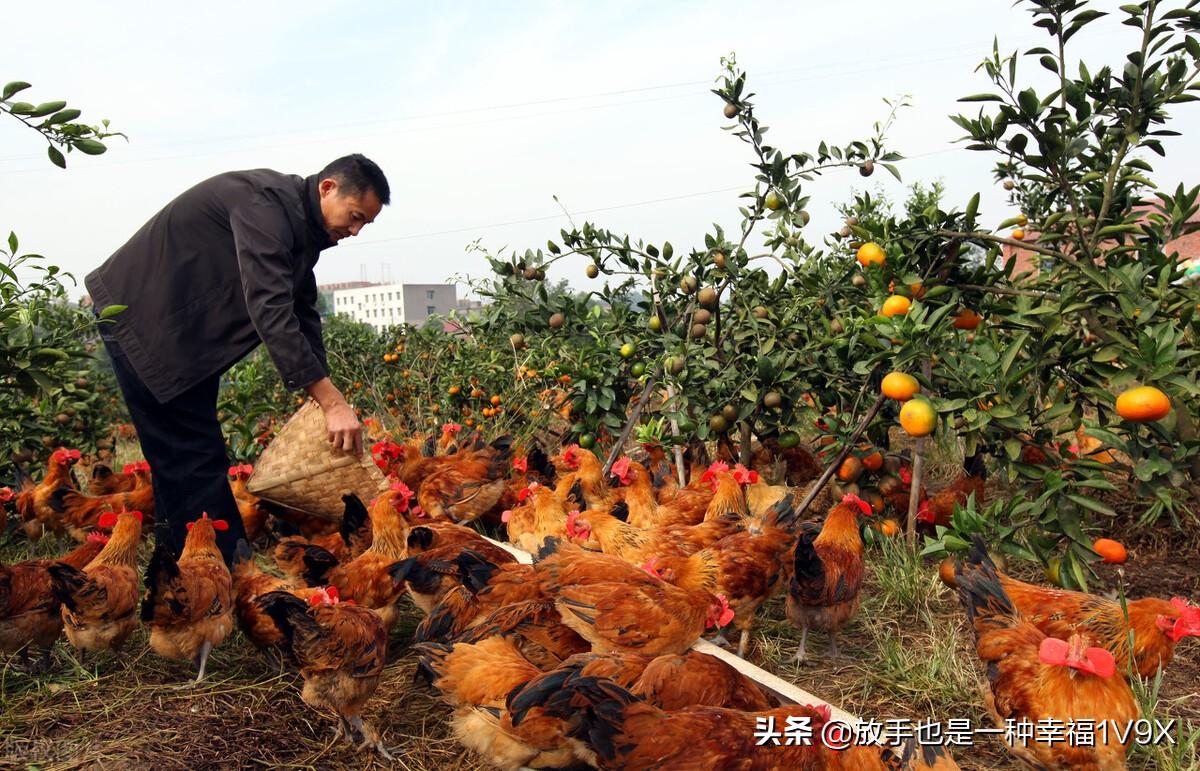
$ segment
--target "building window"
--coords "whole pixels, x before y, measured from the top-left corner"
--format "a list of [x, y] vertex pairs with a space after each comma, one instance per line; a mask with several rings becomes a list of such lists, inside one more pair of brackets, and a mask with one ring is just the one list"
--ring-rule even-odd
[[427, 306], [427, 315], [432, 315], [437, 312], [435, 306]]
[[426, 291], [426, 296], [428, 300], [433, 300], [434, 298], [434, 291], [430, 290]]

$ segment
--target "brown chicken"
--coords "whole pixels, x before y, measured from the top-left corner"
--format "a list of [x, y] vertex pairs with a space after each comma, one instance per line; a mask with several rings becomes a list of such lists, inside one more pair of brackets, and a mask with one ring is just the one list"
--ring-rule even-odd
[[48, 504], [60, 514], [69, 534], [77, 540], [82, 541], [89, 530], [98, 527], [99, 518], [106, 512], [139, 511], [143, 514], [143, 531], [149, 532], [153, 523], [155, 502], [152, 483], [149, 478], [149, 464], [135, 472], [139, 480], [132, 491], [99, 496], [86, 496], [72, 489], [64, 487], [54, 491]]
[[[409, 595], [417, 606], [428, 614], [450, 589], [462, 585], [458, 564], [454, 561], [468, 546], [463, 544], [452, 543], [440, 547], [421, 552], [393, 564], [389, 570], [393, 580], [399, 583], [406, 583]], [[487, 541], [470, 544], [469, 548], [493, 564], [499, 565], [516, 562], [516, 558], [506, 550]]]
[[706, 592], [681, 589], [621, 560], [604, 555], [594, 555], [564, 546], [535, 564], [534, 568], [548, 594], [553, 596], [563, 622], [591, 644], [593, 651], [603, 653], [616, 651], [653, 654], [680, 653], [688, 649], [708, 627], [725, 627], [734, 617], [724, 597]]
[[101, 551], [82, 570], [62, 562], [49, 566], [54, 597], [62, 604], [61, 613], [66, 635], [71, 644], [81, 652], [119, 649], [138, 624], [137, 609], [140, 588], [137, 561], [143, 518], [139, 511], [103, 514], [99, 523], [102, 528], [112, 530], [111, 538]]
[[305, 586], [303, 582], [291, 577], [281, 578], [262, 571], [255, 562], [252, 549], [244, 539], [237, 542], [231, 577], [235, 601], [235, 613], [239, 627], [252, 644], [261, 649], [280, 647], [284, 642], [284, 635], [273, 619], [264, 612], [256, 600], [272, 591], [286, 591], [307, 602], [313, 596], [319, 593], [322, 589]]
[[555, 492], [565, 507], [609, 512], [621, 499], [608, 483], [603, 474], [603, 467], [598, 457], [591, 451], [573, 444], [563, 448], [562, 452], [552, 460], [558, 472], [558, 479], [555, 486]]
[[16, 494], [8, 487], [0, 487], [0, 537], [2, 537], [6, 532], [10, 514], [15, 514], [15, 504]]
[[757, 481], [757, 475], [739, 466], [732, 468], [721, 461], [711, 465], [673, 499], [661, 505], [658, 511], [660, 528], [675, 526], [688, 526], [721, 518], [729, 513], [744, 517], [749, 513], [745, 490], [747, 486]]
[[1133, 669], [1143, 677], [1152, 679], [1159, 670], [1171, 663], [1176, 645], [1185, 637], [1200, 637], [1200, 608], [1190, 604], [1183, 598], [1176, 597], [1169, 601], [1157, 598], [1136, 599], [1127, 602], [1128, 618], [1120, 602], [1081, 592], [1041, 587], [1016, 580], [998, 571], [981, 540], [976, 542], [967, 559], [971, 564], [984, 564], [996, 571], [1003, 589], [1018, 612], [1047, 636], [1066, 639], [1075, 633], [1083, 634], [1113, 655], [1122, 674], [1130, 672], [1129, 633], [1133, 633]]
[[450, 457], [453, 461], [421, 478], [417, 494], [417, 501], [423, 514], [434, 519], [448, 519], [457, 523], [471, 522], [496, 507], [505, 489], [509, 457], [509, 438], [503, 437], [494, 441], [490, 447], [474, 452], [462, 452]]
[[355, 733], [363, 737], [359, 749], [371, 747], [386, 759], [392, 760], [379, 734], [362, 716], [365, 705], [377, 688], [385, 666], [388, 640], [386, 627], [379, 615], [350, 601], [342, 602], [335, 587], [330, 587], [307, 602], [287, 592], [270, 592], [258, 600], [263, 611], [274, 620], [284, 636], [286, 650], [298, 664], [304, 683], [300, 698], [315, 709], [330, 709], [338, 715], [338, 735], [352, 740]]
[[121, 472], [114, 472], [112, 468], [102, 463], [97, 463], [92, 466], [89, 484], [89, 495], [107, 495], [130, 491], [137, 485], [136, 464], [126, 464]]
[[645, 566], [649, 571], [671, 584], [693, 591], [704, 591], [726, 597], [735, 614], [734, 623], [741, 633], [737, 655], [745, 656], [755, 615], [762, 604], [772, 597], [780, 586], [783, 573], [783, 557], [797, 540], [788, 527], [794, 514], [790, 496], [777, 503], [763, 520], [752, 522], [747, 529], [725, 537], [705, 549], [686, 557], [667, 557], [652, 560]]
[[713, 477], [716, 491], [706, 508], [704, 521], [694, 525], [663, 525], [651, 530], [643, 530], [623, 522], [610, 514], [588, 511], [568, 517], [567, 528], [568, 537], [580, 543], [595, 544], [602, 552], [620, 557], [639, 566], [654, 557], [674, 555], [683, 556], [707, 547], [719, 540], [743, 529], [748, 512], [745, 496], [740, 482], [733, 472], [722, 470]]
[[492, 563], [474, 550], [466, 549], [453, 560], [458, 568], [461, 585], [448, 590], [418, 626], [413, 638], [415, 642], [445, 642], [456, 638], [469, 628], [480, 623], [492, 613], [521, 602], [548, 600], [548, 596], [534, 572], [534, 566], [515, 562], [500, 564]]
[[440, 691], [444, 701], [454, 708], [451, 720], [452, 731], [462, 745], [478, 753], [490, 763], [500, 768], [515, 771], [522, 768], [563, 768], [570, 765], [575, 756], [573, 745], [564, 737], [550, 730], [541, 738], [534, 730], [516, 731], [502, 725], [506, 715], [505, 702], [509, 693], [543, 673], [523, 656], [512, 639], [504, 637], [490, 637], [473, 644], [451, 644], [425, 643], [415, 646], [420, 656], [417, 673]]
[[[362, 554], [373, 543], [369, 512], [357, 495], [349, 494], [342, 497], [345, 508], [337, 532], [305, 538], [298, 535], [283, 535], [273, 551], [275, 563], [285, 575], [302, 580], [310, 586], [324, 584], [327, 572], [338, 564], [348, 562]], [[285, 527], [277, 521], [276, 531], [282, 533]]]
[[507, 528], [508, 540], [522, 550], [532, 553], [536, 552], [547, 537], [563, 537], [567, 535], [566, 524], [567, 513], [561, 500], [550, 487], [532, 483], [518, 494], [517, 506], [504, 512], [501, 519]]
[[625, 504], [626, 516], [625, 521], [631, 526], [644, 529], [653, 528], [659, 524], [658, 510], [659, 506], [649, 471], [642, 465], [631, 460], [627, 455], [617, 460], [613, 465], [610, 473], [619, 482], [618, 492]]
[[864, 572], [863, 544], [857, 521], [858, 515], [872, 516], [871, 506], [856, 496], [847, 495], [829, 511], [823, 524], [802, 523], [794, 552], [793, 569], [786, 606], [787, 617], [802, 630], [801, 642], [792, 661], [801, 662], [807, 658], [806, 645], [809, 629], [828, 632], [830, 640], [829, 655], [838, 656], [836, 633], [857, 613]]
[[[1088, 735], [1093, 746], [1083, 746], [1081, 741], [1038, 742], [1036, 737], [1026, 742], [1013, 738], [1009, 745], [1012, 752], [1031, 766], [1040, 769], [1094, 771], [1125, 768], [1126, 745], [1120, 742], [1115, 732], [1098, 730], [1102, 726], [1125, 727], [1140, 714], [1129, 684], [1117, 674], [1114, 657], [1103, 648], [1091, 647], [1083, 635], [1073, 634], [1066, 640], [1045, 636], [1035, 625], [1023, 619], [1007, 596], [993, 567], [982, 560], [958, 563], [956, 570], [958, 592], [976, 636], [976, 651], [987, 669], [987, 686], [983, 692], [985, 704], [998, 728], [1004, 728], [1007, 720], [1036, 722], [1050, 719], [1071, 726], [1076, 734]], [[1094, 721], [1094, 729], [1083, 728], [1081, 721]]]
[[668, 500], [676, 494], [679, 488], [678, 474], [675, 465], [668, 459], [666, 449], [658, 444], [643, 444], [642, 446], [647, 456], [645, 466], [650, 474], [652, 483], [656, 491], [656, 496], [659, 501]]
[[373, 503], [369, 513], [373, 536], [371, 546], [359, 556], [347, 563], [337, 565], [328, 571], [327, 582], [337, 588], [342, 598], [377, 612], [389, 631], [395, 624], [399, 615], [398, 603], [405, 593], [405, 585], [392, 580], [390, 570], [394, 564], [407, 557], [408, 524], [403, 516], [410, 506], [413, 493], [402, 483], [395, 483], [391, 490], [380, 495]]
[[20, 651], [23, 663], [29, 665], [29, 647], [34, 646], [42, 649], [43, 654], [38, 668], [43, 670], [50, 664], [50, 650], [62, 632], [63, 626], [60, 603], [53, 593], [49, 567], [60, 562], [80, 570], [97, 555], [108, 541], [108, 535], [93, 532], [86, 541], [58, 560], [46, 559], [31, 560], [8, 565], [0, 565], [0, 652], [8, 654]]
[[956, 507], [965, 507], [970, 496], [974, 496], [975, 505], [980, 508], [984, 502], [985, 482], [984, 478], [968, 475], [964, 475], [945, 488], [920, 501], [917, 516], [918, 522], [930, 526], [949, 527]]
[[802, 486], [821, 475], [822, 469], [809, 449], [802, 446], [781, 449], [777, 437], [769, 437], [762, 440], [762, 444], [751, 460], [751, 467], [765, 475], [777, 465], [782, 465], [783, 471], [782, 478], [773, 476], [777, 483], [793, 486]]
[[233, 596], [231, 575], [216, 544], [216, 531], [229, 528], [225, 521], [210, 519], [205, 512], [201, 518], [190, 523], [182, 552], [177, 561], [166, 548], [156, 548], [146, 574], [147, 590], [140, 617], [150, 628], [150, 648], [164, 658], [193, 661], [198, 667], [197, 684], [203, 679], [209, 654], [213, 648], [223, 642], [233, 629]]
[[21, 521], [21, 529], [29, 540], [38, 540], [47, 530], [59, 535], [66, 531], [66, 525], [61, 510], [54, 507], [51, 500], [57, 489], [75, 489], [71, 471], [73, 466], [80, 461], [80, 451], [61, 448], [52, 453], [47, 462], [45, 476], [37, 484], [18, 464], [16, 468], [20, 488], [15, 497], [15, 509]]
[[[766, 769], [883, 771], [888, 750], [879, 747], [852, 746], [839, 752], [820, 743], [821, 728], [830, 718], [829, 706], [794, 705], [757, 712], [706, 706], [691, 706], [671, 711], [662, 710], [605, 678], [579, 676], [567, 678], [558, 688], [526, 688], [513, 694], [507, 704], [513, 726], [518, 728], [532, 711], [539, 708], [541, 716], [565, 720], [571, 737], [584, 741], [594, 754], [598, 768], [637, 771], [653, 769], [675, 769], [697, 771], [712, 769]], [[773, 725], [781, 734], [791, 719], [811, 730], [811, 743], [759, 742], [762, 724]]]
[[229, 468], [230, 486], [242, 520], [247, 539], [251, 542], [255, 542], [263, 532], [266, 524], [268, 513], [260, 498], [247, 491], [247, 481], [253, 472], [253, 466], [249, 464], [239, 464]]
[[574, 630], [564, 623], [553, 599], [537, 599], [506, 605], [484, 616], [449, 642], [474, 643], [492, 637], [506, 637], [513, 640], [524, 657], [540, 669], [547, 670], [558, 666], [569, 657], [592, 650], [590, 644]]

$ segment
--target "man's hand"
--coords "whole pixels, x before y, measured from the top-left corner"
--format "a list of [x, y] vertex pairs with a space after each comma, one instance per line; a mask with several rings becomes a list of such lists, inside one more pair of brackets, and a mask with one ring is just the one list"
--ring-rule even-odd
[[363, 449], [363, 429], [353, 409], [328, 378], [324, 378], [306, 389], [322, 408], [325, 417], [329, 441], [336, 448], [360, 456]]

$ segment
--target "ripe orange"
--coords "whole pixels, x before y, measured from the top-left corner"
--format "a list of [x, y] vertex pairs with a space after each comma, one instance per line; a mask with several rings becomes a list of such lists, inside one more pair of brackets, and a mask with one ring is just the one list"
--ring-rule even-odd
[[490, 399], [490, 403], [494, 406], [498, 406], [501, 402], [501, 397], [498, 395], [493, 395]]
[[863, 471], [864, 465], [860, 459], [852, 455], [845, 459], [839, 468], [837, 474], [838, 479], [845, 482], [854, 482], [860, 477]]
[[957, 588], [957, 579], [955, 573], [955, 566], [956, 562], [954, 558], [948, 556], [939, 564], [939, 577], [944, 584], [951, 588]]
[[926, 293], [926, 290], [922, 283], [917, 282], [910, 285], [909, 288], [914, 300], [919, 300], [923, 299]]
[[1020, 241], [1024, 239], [1025, 235], [1024, 230], [1018, 228], [1013, 230], [1011, 234], [1011, 239]]
[[459, 394], [461, 390], [459, 386], [455, 385], [456, 386], [451, 386], [448, 390], [449, 395], [454, 396]]
[[1127, 390], [1118, 397], [1116, 403], [1116, 410], [1123, 419], [1133, 422], [1153, 422], [1161, 419], [1169, 413], [1171, 408], [1171, 403], [1168, 397], [1160, 390], [1151, 386], [1142, 386]]
[[867, 242], [858, 248], [856, 257], [859, 263], [865, 266], [875, 265], [876, 266], [882, 266], [886, 260], [886, 256], [880, 245], [874, 242]]
[[899, 417], [902, 428], [912, 437], [924, 437], [933, 433], [937, 422], [937, 416], [930, 402], [924, 399], [911, 399], [905, 403], [901, 409]]
[[1105, 538], [1095, 540], [1092, 546], [1093, 551], [1100, 555], [1105, 563], [1112, 564], [1120, 564], [1125, 562], [1127, 558], [1127, 552], [1124, 546], [1120, 543], [1114, 540]]
[[878, 471], [883, 467], [884, 459], [882, 454], [879, 450], [875, 450], [863, 457], [862, 461], [865, 468], [870, 471]]
[[909, 400], [916, 394], [920, 392], [920, 385], [916, 378], [906, 373], [894, 371], [884, 377], [881, 384], [881, 392], [889, 398], [904, 402]]
[[968, 330], [976, 330], [983, 321], [983, 317], [971, 309], [963, 308], [954, 318], [953, 326], [957, 329]]
[[879, 530], [884, 536], [893, 537], [899, 534], [901, 530], [899, 523], [894, 519], [889, 518], [882, 521], [879, 526]]
[[907, 314], [911, 306], [911, 301], [907, 298], [900, 295], [891, 295], [884, 303], [880, 312], [884, 317], [891, 317]]

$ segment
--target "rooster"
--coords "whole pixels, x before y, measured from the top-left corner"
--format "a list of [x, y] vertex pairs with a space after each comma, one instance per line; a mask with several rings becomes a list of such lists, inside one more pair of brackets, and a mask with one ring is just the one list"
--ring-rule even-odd
[[54, 595], [49, 568], [59, 562], [81, 570], [100, 552], [108, 541], [108, 535], [93, 532], [85, 542], [58, 560], [44, 559], [31, 560], [9, 565], [0, 565], [0, 652], [9, 653], [20, 651], [23, 663], [29, 665], [29, 646], [40, 647], [44, 651], [38, 668], [44, 670], [50, 664], [50, 650], [63, 630], [60, 601]]
[[297, 663], [304, 682], [301, 697], [304, 702], [317, 709], [330, 709], [338, 715], [338, 737], [345, 735], [350, 740], [356, 732], [363, 738], [359, 748], [373, 747], [384, 759], [392, 760], [379, 734], [362, 716], [364, 706], [376, 690], [386, 663], [387, 629], [382, 619], [374, 611], [355, 605], [353, 601], [341, 601], [336, 587], [329, 587], [306, 602], [290, 593], [282, 591], [269, 592], [258, 599], [258, 604], [283, 633], [285, 648]]
[[67, 529], [61, 511], [52, 505], [51, 499], [59, 488], [77, 489], [73, 481], [72, 468], [81, 458], [80, 451], [61, 448], [52, 453], [46, 465], [46, 474], [38, 484], [17, 464], [16, 470], [20, 488], [15, 497], [15, 509], [21, 520], [23, 533], [31, 540], [37, 540], [48, 530], [59, 535]]
[[1032, 767], [1043, 769], [1124, 769], [1126, 747], [1113, 732], [1081, 729], [1084, 720], [1096, 726], [1126, 726], [1138, 718], [1139, 711], [1131, 689], [1124, 679], [1116, 675], [1116, 664], [1112, 654], [1100, 647], [1090, 647], [1084, 635], [1072, 634], [1065, 640], [1044, 635], [1035, 625], [1023, 619], [1006, 594], [993, 565], [981, 560], [957, 563], [956, 569], [957, 587], [969, 621], [975, 632], [977, 654], [987, 668], [987, 688], [983, 691], [986, 708], [1000, 729], [1009, 721], [1055, 721], [1071, 725], [1092, 741], [1088, 747], [1081, 741], [1009, 743], [1011, 751]]
[[61, 614], [67, 639], [80, 651], [118, 650], [139, 622], [136, 615], [139, 593], [137, 559], [142, 527], [142, 513], [134, 511], [101, 515], [100, 527], [112, 530], [111, 538], [101, 551], [81, 570], [63, 562], [49, 566], [53, 594], [62, 605]]
[[786, 606], [787, 617], [802, 629], [801, 640], [793, 661], [802, 663], [807, 657], [806, 645], [809, 630], [814, 628], [828, 633], [830, 637], [829, 655], [838, 656], [836, 633], [857, 613], [864, 572], [863, 544], [857, 521], [857, 515], [872, 516], [872, 509], [866, 502], [854, 495], [846, 495], [841, 502], [830, 509], [823, 524], [803, 523], [794, 549], [793, 569]]
[[986, 545], [977, 536], [967, 559], [971, 565], [985, 565], [995, 571], [1006, 594], [1021, 616], [1048, 636], [1064, 639], [1075, 633], [1084, 634], [1113, 655], [1121, 672], [1130, 672], [1130, 633], [1133, 635], [1133, 670], [1143, 677], [1153, 679], [1156, 673], [1171, 662], [1176, 644], [1186, 637], [1200, 637], [1200, 609], [1179, 596], [1169, 601], [1157, 598], [1136, 599], [1127, 602], [1127, 615], [1119, 602], [1083, 592], [1044, 588], [1016, 580], [998, 571], [987, 552]]
[[199, 668], [193, 686], [203, 680], [210, 651], [228, 636], [233, 627], [233, 599], [231, 574], [216, 544], [216, 531], [228, 529], [226, 521], [210, 519], [205, 512], [200, 518], [190, 523], [182, 552], [176, 561], [168, 548], [155, 548], [146, 576], [147, 590], [141, 613], [142, 621], [150, 627], [150, 646], [159, 655], [169, 659], [192, 660]]

